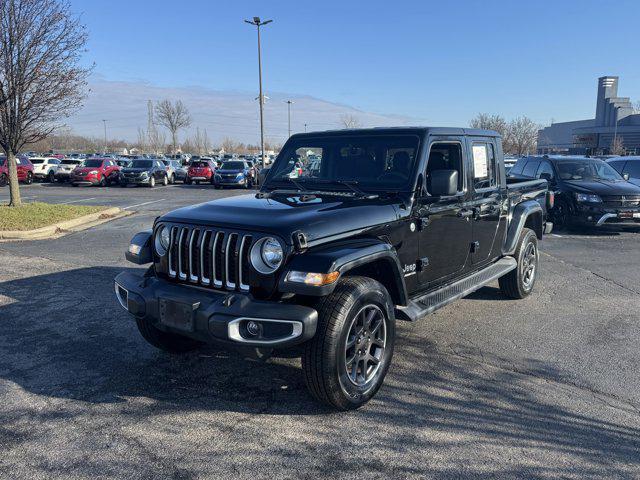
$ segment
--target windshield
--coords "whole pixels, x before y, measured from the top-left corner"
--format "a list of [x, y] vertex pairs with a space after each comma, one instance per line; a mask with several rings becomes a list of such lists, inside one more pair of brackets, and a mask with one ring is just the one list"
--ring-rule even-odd
[[44, 159], [38, 159], [32, 158], [34, 159], [31, 159], [32, 164], [42, 164], [44, 161]]
[[90, 159], [85, 162], [85, 167], [92, 168], [101, 167], [103, 162], [102, 160], [98, 159]]
[[66, 159], [61, 161], [61, 164], [68, 165], [77, 165], [81, 163], [81, 161], [79, 160], [74, 160]]
[[153, 163], [151, 160], [133, 160], [130, 164], [129, 168], [133, 168], [148, 169], [152, 167]]
[[196, 161], [198, 162], [193, 162], [191, 163], [191, 167], [196, 168], [204, 168], [209, 167], [209, 164], [207, 162], [203, 161]]
[[622, 181], [623, 179], [617, 171], [605, 162], [598, 160], [576, 160], [574, 161], [561, 161], [557, 163], [559, 177], [563, 180], [595, 180]]
[[268, 185], [281, 182], [304, 183], [306, 187], [317, 189], [321, 188], [344, 189], [344, 182], [357, 183], [360, 188], [377, 191], [388, 190], [407, 190], [411, 188], [410, 182], [419, 147], [419, 137], [412, 135], [384, 135], [350, 136], [341, 135], [333, 137], [301, 138], [288, 142], [283, 151], [277, 158], [268, 179]]
[[237, 170], [244, 169], [244, 163], [240, 161], [227, 161], [222, 164], [221, 169], [222, 170]]

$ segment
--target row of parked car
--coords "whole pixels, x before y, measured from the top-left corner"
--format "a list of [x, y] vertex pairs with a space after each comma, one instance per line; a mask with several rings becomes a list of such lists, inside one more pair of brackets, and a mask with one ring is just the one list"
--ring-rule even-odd
[[640, 226], [640, 157], [615, 157], [604, 160], [581, 156], [543, 155], [545, 156], [529, 156], [518, 159], [508, 172], [509, 177], [515, 179], [546, 179], [555, 197], [553, 208], [548, 211], [552, 221], [556, 227], [619, 225], [633, 225]]
[[[36, 180], [47, 182], [65, 182], [75, 186], [142, 185], [152, 187], [180, 182], [187, 184], [210, 183], [217, 189], [228, 186], [251, 188], [259, 183], [259, 167], [253, 159], [233, 157], [229, 160], [218, 161], [210, 158], [193, 157], [186, 166], [178, 159], [158, 158], [120, 158], [104, 157], [78, 158], [33, 157], [21, 156], [17, 158], [18, 181], [29, 184]], [[0, 157], [0, 187], [8, 183], [9, 176], [5, 157]]]

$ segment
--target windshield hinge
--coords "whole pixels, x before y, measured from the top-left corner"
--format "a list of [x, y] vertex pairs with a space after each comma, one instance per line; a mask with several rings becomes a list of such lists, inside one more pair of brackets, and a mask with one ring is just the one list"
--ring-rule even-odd
[[302, 252], [306, 250], [308, 246], [307, 241], [306, 235], [301, 231], [296, 231], [292, 233], [292, 238], [295, 249], [298, 252]]

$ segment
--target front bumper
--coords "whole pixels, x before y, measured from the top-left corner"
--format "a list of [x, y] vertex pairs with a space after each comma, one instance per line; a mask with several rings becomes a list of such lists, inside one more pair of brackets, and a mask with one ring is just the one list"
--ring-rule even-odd
[[119, 183], [122, 185], [148, 185], [150, 181], [150, 177], [138, 178], [140, 177], [125, 177], [121, 176], [120, 178], [119, 176]]
[[607, 208], [595, 206], [580, 206], [576, 212], [575, 223], [583, 225], [600, 227], [607, 225], [617, 225], [621, 226], [628, 225], [632, 225], [636, 226], [640, 225], [640, 208], [636, 207], [632, 208]]
[[188, 178], [192, 181], [205, 181], [209, 182], [211, 179], [211, 177], [201, 176], [191, 176]]
[[71, 179], [71, 183], [75, 185], [85, 185], [90, 186], [97, 185], [101, 182], [95, 177], [73, 177], [72, 175]]
[[[218, 292], [174, 284], [154, 276], [148, 277], [133, 272], [122, 272], [115, 279], [116, 295], [121, 306], [134, 316], [149, 319], [157, 329], [186, 336], [207, 343], [224, 344], [228, 346], [281, 348], [300, 344], [312, 338], [316, 331], [318, 313], [312, 308], [300, 305], [277, 302], [259, 301], [247, 294]], [[173, 311], [176, 304], [190, 312], [191, 321], [183, 322], [174, 321], [168, 312]], [[259, 325], [260, 333], [259, 337], [252, 337], [248, 332], [247, 325], [250, 321]]]
[[240, 186], [245, 185], [246, 181], [245, 177], [241, 179], [233, 178], [221, 178], [217, 177], [215, 178], [214, 179], [215, 185], [230, 186]]
[[67, 172], [59, 172], [55, 173], [55, 179], [59, 181], [67, 181], [71, 178], [71, 174]]

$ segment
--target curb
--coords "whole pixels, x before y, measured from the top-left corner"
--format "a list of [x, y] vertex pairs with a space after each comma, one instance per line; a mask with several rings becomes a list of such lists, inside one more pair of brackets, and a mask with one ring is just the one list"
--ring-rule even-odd
[[136, 212], [122, 210], [115, 207], [106, 209], [102, 211], [61, 222], [48, 226], [26, 231], [0, 231], [0, 241], [25, 240], [37, 240], [58, 238], [72, 232], [84, 230], [103, 223], [130, 215]]

